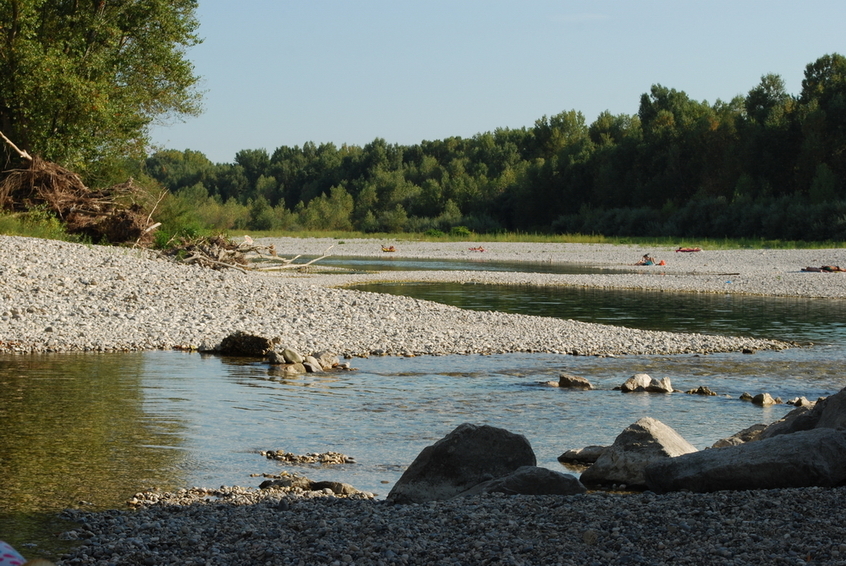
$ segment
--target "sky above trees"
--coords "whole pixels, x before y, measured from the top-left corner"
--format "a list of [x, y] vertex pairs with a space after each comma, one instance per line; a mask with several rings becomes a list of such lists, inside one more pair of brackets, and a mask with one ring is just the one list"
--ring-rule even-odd
[[590, 124], [601, 112], [636, 114], [640, 98], [654, 83], [683, 91], [692, 99], [712, 102], [747, 94], [768, 72], [782, 76], [788, 93], [799, 95], [805, 66], [827, 53], [845, 53], [846, 4], [841, 0], [713, 0], [706, 2], [603, 0], [566, 1], [432, 0], [301, 1], [245, 0], [234, 4], [223, 0], [200, 0], [198, 13], [203, 44], [189, 50], [206, 97], [203, 116], [153, 128], [153, 141], [161, 148], [200, 150], [215, 162], [232, 162], [238, 150], [300, 145], [307, 142], [363, 145], [380, 136], [389, 143], [412, 144], [454, 136], [468, 137], [499, 128], [531, 127], [540, 118], [573, 109], [582, 112]]

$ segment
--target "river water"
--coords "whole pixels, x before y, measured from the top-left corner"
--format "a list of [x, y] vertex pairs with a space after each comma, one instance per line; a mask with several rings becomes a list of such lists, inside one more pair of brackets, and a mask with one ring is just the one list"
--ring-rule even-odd
[[[354, 371], [280, 379], [261, 361], [176, 352], [14, 356], [0, 357], [0, 478], [0, 538], [19, 545], [28, 541], [49, 547], [59, 545], [46, 533], [60, 530], [52, 516], [65, 507], [103, 508], [120, 507], [140, 489], [230, 485], [257, 486], [264, 478], [253, 475], [296, 471], [313, 479], [344, 481], [383, 497], [418, 452], [462, 423], [490, 424], [526, 435], [537, 454], [539, 465], [566, 471], [555, 459], [565, 450], [592, 444], [609, 444], [626, 426], [647, 415], [672, 426], [699, 449], [757, 422], [771, 422], [787, 413], [788, 405], [762, 408], [737, 400], [742, 392], [766, 392], [787, 399], [803, 395], [812, 400], [845, 387], [846, 338], [844, 305], [840, 301], [749, 298], [727, 296], [408, 284], [367, 289], [399, 293], [475, 308], [505, 310], [649, 328], [763, 336], [816, 344], [778, 352], [693, 356], [601, 358], [538, 354], [353, 359]], [[682, 391], [705, 384], [721, 396], [623, 394], [611, 390], [637, 371], [668, 378]], [[336, 451], [355, 457], [358, 463], [333, 467], [282, 465], [257, 454], [270, 449], [298, 453]], [[540, 385], [565, 371], [589, 378], [599, 390], [576, 393]]]

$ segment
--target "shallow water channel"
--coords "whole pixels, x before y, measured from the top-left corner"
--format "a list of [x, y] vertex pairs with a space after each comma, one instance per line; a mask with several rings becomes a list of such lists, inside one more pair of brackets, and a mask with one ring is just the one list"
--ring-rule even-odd
[[[51, 547], [49, 533], [60, 530], [50, 517], [62, 508], [118, 508], [137, 491], [153, 487], [172, 489], [191, 486], [258, 485], [264, 478], [251, 475], [297, 472], [312, 478], [344, 481], [384, 496], [418, 452], [464, 422], [495, 425], [527, 436], [542, 466], [566, 471], [555, 459], [565, 450], [592, 444], [608, 444], [627, 426], [645, 415], [660, 419], [701, 449], [754, 423], [777, 420], [790, 409], [783, 405], [764, 409], [737, 400], [741, 392], [767, 392], [785, 399], [803, 395], [812, 400], [845, 387], [846, 338], [844, 305], [838, 301], [751, 298], [623, 292], [551, 291], [537, 289], [401, 285], [396, 292], [465, 306], [582, 319], [637, 327], [773, 337], [817, 345], [776, 352], [698, 356], [600, 358], [537, 354], [353, 359], [354, 371], [279, 379], [260, 361], [175, 352], [18, 356], [0, 357], [0, 472], [0, 538], [18, 545], [30, 541]], [[722, 396], [623, 394], [611, 390], [636, 371], [671, 378], [675, 388], [685, 390], [705, 384]], [[355, 457], [358, 463], [333, 467], [282, 465], [257, 454], [269, 449], [298, 453], [336, 451]], [[564, 371], [588, 377], [599, 389], [587, 392], [569, 392], [539, 385]]]

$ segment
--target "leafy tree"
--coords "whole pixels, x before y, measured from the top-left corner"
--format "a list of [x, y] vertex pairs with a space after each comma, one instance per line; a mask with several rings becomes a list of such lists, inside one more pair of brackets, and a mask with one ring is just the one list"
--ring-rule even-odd
[[255, 188], [257, 182], [267, 169], [270, 163], [270, 157], [265, 149], [255, 149], [253, 150], [242, 150], [236, 153], [235, 159], [235, 163], [241, 166], [250, 186]]
[[186, 49], [200, 42], [197, 35], [196, 0], [103, 0], [46, 2], [42, 0], [0, 0], [0, 129], [22, 148], [81, 172], [99, 160], [130, 154], [142, 156], [148, 140], [148, 128], [155, 120], [197, 114], [200, 108], [193, 66], [186, 58]]
[[170, 191], [175, 192], [181, 188], [191, 186], [204, 181], [210, 174], [215, 165], [200, 151], [185, 150], [184, 152], [175, 150], [158, 151], [146, 159], [145, 164], [146, 172]]
[[749, 119], [758, 124], [764, 124], [768, 121], [775, 110], [780, 106], [784, 105], [786, 101], [790, 98], [785, 89], [784, 81], [779, 75], [767, 74], [762, 77], [758, 86], [750, 90], [744, 102], [744, 108]]

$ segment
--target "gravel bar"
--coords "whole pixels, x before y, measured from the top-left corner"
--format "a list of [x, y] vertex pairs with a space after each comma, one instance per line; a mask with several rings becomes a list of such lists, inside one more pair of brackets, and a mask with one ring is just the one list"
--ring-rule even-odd
[[[330, 350], [340, 355], [363, 356], [375, 354], [402, 355], [484, 354], [518, 352], [542, 352], [587, 355], [621, 355], [703, 353], [784, 348], [782, 342], [760, 339], [648, 331], [544, 317], [464, 310], [427, 301], [336, 288], [357, 276], [287, 272], [275, 275], [229, 270], [218, 271], [172, 263], [143, 250], [95, 246], [27, 238], [1, 236], [0, 241], [0, 274], [4, 283], [0, 297], [0, 352], [19, 353], [169, 349], [173, 348], [211, 350], [228, 334], [241, 331], [279, 339], [283, 345], [307, 352]], [[539, 274], [492, 274], [465, 272], [417, 272], [401, 276], [481, 282], [510, 277], [521, 284], [569, 284], [570, 277]], [[608, 286], [631, 289], [638, 281], [669, 282], [672, 278], [623, 273], [608, 276]], [[803, 278], [817, 289], [829, 289], [832, 282], [843, 283], [842, 274], [802, 273]], [[414, 243], [426, 257], [448, 257], [455, 245]], [[320, 253], [327, 247], [325, 240], [304, 240], [296, 253], [309, 253], [310, 246]], [[597, 253], [562, 251], [555, 256], [580, 261]], [[299, 240], [273, 240], [283, 256]], [[706, 278], [690, 275], [680, 278], [707, 291]], [[604, 261], [613, 254], [636, 255], [639, 250], [622, 251], [603, 246]], [[379, 249], [377, 242], [344, 244], [344, 252], [356, 246]]]

